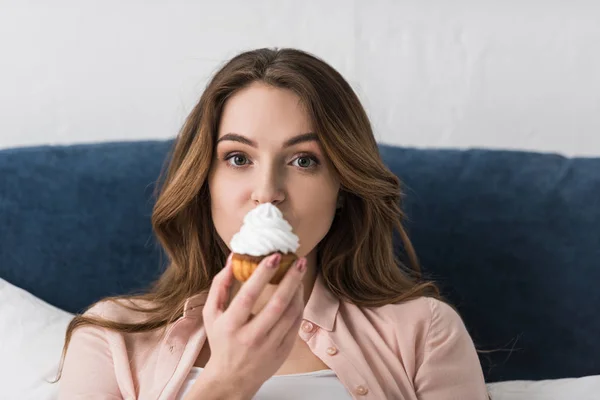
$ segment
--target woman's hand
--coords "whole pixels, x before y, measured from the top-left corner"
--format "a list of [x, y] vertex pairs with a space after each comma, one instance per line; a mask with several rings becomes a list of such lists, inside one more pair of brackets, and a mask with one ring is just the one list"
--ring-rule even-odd
[[242, 286], [225, 311], [225, 306], [233, 278], [230, 256], [225, 267], [214, 277], [203, 312], [203, 316], [211, 351], [211, 355], [204, 371], [212, 376], [217, 377], [220, 382], [230, 384], [247, 398], [252, 398], [266, 380], [270, 378], [280, 367], [289, 355], [296, 339], [303, 316], [304, 302], [302, 279], [306, 269], [306, 258], [300, 258], [288, 271], [269, 301], [255, 317], [251, 318], [251, 311], [260, 294], [276, 272], [278, 268], [281, 255], [277, 253], [264, 259], [248, 280]]

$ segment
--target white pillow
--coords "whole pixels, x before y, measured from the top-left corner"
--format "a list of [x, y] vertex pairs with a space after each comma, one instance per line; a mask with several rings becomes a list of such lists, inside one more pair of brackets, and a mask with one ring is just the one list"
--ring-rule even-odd
[[56, 398], [59, 383], [51, 384], [45, 381], [51, 381], [55, 379], [59, 364], [67, 325], [74, 316], [45, 302], [24, 290], [17, 287], [0, 278], [0, 398], [10, 400], [32, 399], [47, 400]]
[[600, 399], [600, 375], [577, 378], [570, 378], [551, 380], [529, 381], [510, 381], [487, 384], [492, 400], [569, 400], [573, 399], [580, 400], [596, 400]]

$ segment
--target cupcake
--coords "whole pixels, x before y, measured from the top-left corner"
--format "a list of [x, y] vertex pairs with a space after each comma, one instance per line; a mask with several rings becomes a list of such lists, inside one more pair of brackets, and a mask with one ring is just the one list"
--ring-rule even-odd
[[230, 247], [233, 253], [232, 258], [232, 268], [235, 278], [241, 282], [245, 282], [251, 275], [264, 258], [274, 253], [278, 252], [282, 254], [279, 269], [270, 281], [271, 284], [278, 284], [292, 264], [298, 259], [296, 252], [299, 246], [299, 238], [293, 233], [291, 225], [284, 219], [280, 210], [271, 203], [263, 203], [246, 214], [240, 231], [233, 236], [230, 242]]

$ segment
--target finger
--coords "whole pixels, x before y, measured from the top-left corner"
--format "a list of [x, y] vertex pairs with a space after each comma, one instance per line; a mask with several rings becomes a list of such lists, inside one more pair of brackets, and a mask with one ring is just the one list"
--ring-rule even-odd
[[239, 328], [247, 322], [251, 314], [252, 309], [258, 298], [266, 286], [277, 271], [280, 259], [282, 254], [277, 253], [264, 258], [250, 277], [242, 286], [227, 309], [224, 317], [228, 319], [231, 329]]
[[[303, 257], [296, 262], [288, 271], [280, 283], [277, 289], [269, 301], [251, 322], [248, 327], [248, 334], [251, 337], [260, 337], [269, 333], [282, 316], [294, 298], [298, 296], [297, 291], [302, 285], [302, 277], [304, 276], [306, 259]], [[302, 302], [301, 309], [303, 309], [303, 293], [300, 293]], [[299, 267], [303, 267], [304, 271], [300, 271]]]
[[212, 324], [216, 318], [220, 316], [224, 311], [226, 301], [227, 303], [230, 288], [233, 280], [233, 275], [231, 266], [232, 254], [230, 254], [223, 269], [214, 277], [210, 287], [206, 302], [203, 311], [203, 316], [205, 320], [205, 323]]

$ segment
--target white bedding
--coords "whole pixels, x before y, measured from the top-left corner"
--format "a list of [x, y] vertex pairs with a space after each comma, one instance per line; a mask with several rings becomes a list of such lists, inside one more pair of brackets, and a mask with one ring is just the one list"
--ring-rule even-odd
[[65, 332], [72, 315], [49, 304], [0, 278], [0, 399], [7, 400], [26, 400], [31, 399], [48, 400], [56, 398], [57, 384], [50, 385], [45, 380], [53, 380], [60, 360]]

